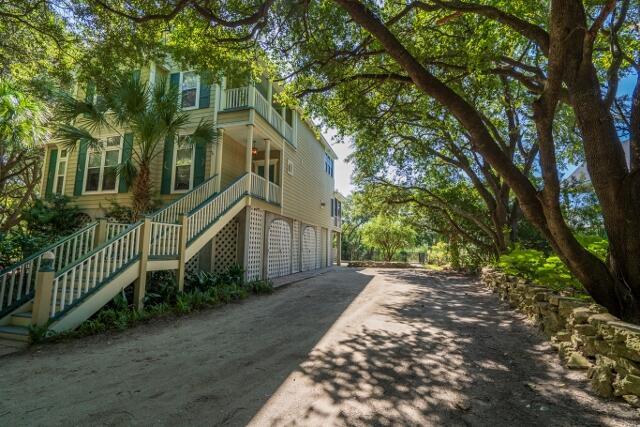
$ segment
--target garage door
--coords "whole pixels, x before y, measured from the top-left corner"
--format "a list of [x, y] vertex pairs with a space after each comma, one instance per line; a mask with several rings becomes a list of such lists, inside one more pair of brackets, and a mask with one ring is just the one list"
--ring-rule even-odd
[[316, 268], [317, 240], [316, 235], [316, 231], [313, 227], [307, 226], [304, 230], [302, 238], [302, 271], [312, 270]]
[[268, 236], [267, 271], [267, 277], [272, 278], [287, 275], [291, 273], [291, 232], [289, 224], [283, 220], [274, 220], [269, 227]]

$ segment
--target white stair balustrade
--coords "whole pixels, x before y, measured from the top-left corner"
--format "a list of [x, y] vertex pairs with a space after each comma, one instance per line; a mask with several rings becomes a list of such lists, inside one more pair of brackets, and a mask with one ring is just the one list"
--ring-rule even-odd
[[152, 224], [150, 248], [149, 255], [152, 257], [174, 257], [178, 255], [180, 231], [182, 226], [178, 224], [173, 224], [154, 222]]
[[50, 251], [54, 253], [54, 269], [57, 271], [72, 263], [93, 249], [97, 223], [93, 222], [58, 242], [47, 247], [17, 264], [0, 271], [0, 314], [14, 306], [26, 301], [33, 297], [36, 274], [40, 267], [42, 257], [45, 253]]
[[215, 222], [223, 213], [246, 195], [247, 184], [247, 180], [250, 179], [249, 174], [245, 174], [230, 185], [223, 191], [197, 209], [188, 214], [188, 223], [187, 240], [190, 241], [196, 237], [210, 225]]
[[123, 231], [128, 227], [131, 225], [127, 223], [122, 223], [108, 222], [106, 226], [107, 227], [106, 234], [106, 240], [109, 240]]
[[56, 274], [53, 281], [53, 292], [50, 317], [53, 318], [95, 288], [108, 281], [132, 261], [138, 258], [140, 245], [140, 236], [142, 221], [132, 225], [122, 233], [98, 248]]
[[265, 186], [265, 180], [263, 177], [252, 172], [251, 175], [251, 195], [262, 199], [266, 201]]
[[203, 182], [192, 190], [175, 200], [151, 216], [152, 221], [157, 222], [172, 223], [176, 223], [180, 214], [186, 213], [191, 211], [215, 194], [215, 179], [218, 175], [214, 175]]
[[265, 97], [257, 90], [255, 90], [255, 101], [254, 105], [256, 110], [263, 118], [267, 119], [270, 106], [269, 103]]

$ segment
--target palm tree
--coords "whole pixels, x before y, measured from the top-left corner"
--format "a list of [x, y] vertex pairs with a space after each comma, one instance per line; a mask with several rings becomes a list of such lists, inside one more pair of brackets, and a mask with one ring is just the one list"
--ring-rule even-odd
[[[133, 203], [132, 207], [134, 215], [147, 212], [151, 209], [152, 184], [150, 170], [152, 162], [161, 152], [161, 143], [169, 136], [175, 135], [188, 124], [188, 116], [180, 107], [178, 89], [167, 84], [166, 78], [153, 86], [141, 81], [136, 75], [119, 79], [101, 96], [94, 100], [81, 101], [66, 93], [59, 95], [58, 117], [62, 123], [58, 128], [57, 137], [70, 149], [74, 149], [80, 141], [87, 143], [88, 147], [95, 150], [102, 150], [102, 142], [93, 135], [104, 129], [108, 129], [118, 133], [123, 129], [133, 134], [132, 156], [118, 166], [117, 170], [132, 187]], [[217, 132], [212, 122], [201, 120], [195, 130], [184, 142], [193, 144], [213, 142]]]

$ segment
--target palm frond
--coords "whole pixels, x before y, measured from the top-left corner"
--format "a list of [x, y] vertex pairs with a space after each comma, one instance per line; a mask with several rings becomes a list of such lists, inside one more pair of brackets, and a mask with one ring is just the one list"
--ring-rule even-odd
[[188, 136], [187, 141], [193, 144], [205, 143], [206, 144], [214, 142], [217, 138], [217, 130], [213, 122], [209, 121], [210, 120], [201, 119], [198, 125], [192, 134]]
[[116, 169], [116, 173], [123, 178], [128, 185], [132, 184], [138, 174], [138, 170], [135, 165], [131, 158], [130, 158], [117, 165]]
[[77, 120], [84, 127], [96, 131], [108, 125], [105, 114], [108, 108], [105, 104], [100, 105], [89, 102], [82, 101], [77, 99], [70, 94], [65, 92], [57, 92], [55, 95], [56, 104], [55, 111], [55, 119], [64, 123], [70, 123]]
[[124, 126], [138, 116], [145, 113], [149, 108], [149, 99], [150, 95], [148, 85], [142, 82], [138, 76], [127, 76], [120, 79], [105, 98], [114, 115], [115, 123], [119, 126]]
[[156, 84], [152, 93], [150, 110], [155, 112], [159, 120], [168, 125], [173, 122], [176, 116], [180, 114], [180, 109], [178, 100], [179, 96], [178, 88], [170, 86], [165, 78], [161, 78]]
[[74, 150], [78, 144], [78, 142], [86, 142], [91, 149], [100, 150], [102, 149], [102, 143], [92, 135], [90, 131], [84, 128], [77, 127], [67, 124], [63, 124], [58, 127], [55, 138], [61, 142], [67, 149]]

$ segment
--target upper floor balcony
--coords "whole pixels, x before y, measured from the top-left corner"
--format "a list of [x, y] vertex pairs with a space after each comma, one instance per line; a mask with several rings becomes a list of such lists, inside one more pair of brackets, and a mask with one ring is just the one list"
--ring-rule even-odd
[[224, 89], [221, 99], [220, 111], [230, 111], [249, 108], [252, 108], [280, 134], [285, 139], [294, 146], [297, 146], [294, 129], [290, 123], [293, 123], [293, 111], [287, 119], [286, 107], [276, 108], [272, 104], [255, 86], [247, 86], [236, 88]]

